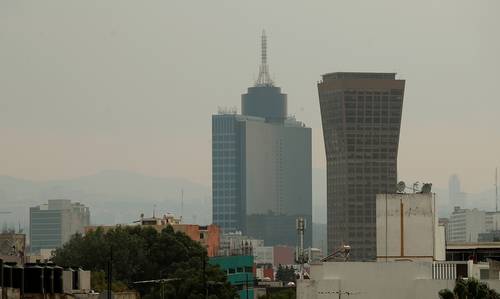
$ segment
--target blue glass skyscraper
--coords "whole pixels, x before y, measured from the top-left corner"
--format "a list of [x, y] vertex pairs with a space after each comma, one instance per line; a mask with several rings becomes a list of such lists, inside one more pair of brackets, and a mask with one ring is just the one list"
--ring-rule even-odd
[[[257, 82], [241, 97], [242, 115], [237, 114], [233, 111], [221, 111], [212, 117], [212, 152], [213, 222], [221, 227], [224, 232], [241, 231], [246, 235], [264, 240], [267, 245], [281, 244], [296, 245], [295, 219], [300, 216], [305, 217], [312, 228], [311, 167], [311, 129], [287, 115], [287, 95], [282, 93], [280, 88], [275, 86], [270, 78], [267, 65], [266, 36], [262, 35], [262, 61]], [[308, 229], [305, 239], [306, 245], [310, 245], [312, 233]]]

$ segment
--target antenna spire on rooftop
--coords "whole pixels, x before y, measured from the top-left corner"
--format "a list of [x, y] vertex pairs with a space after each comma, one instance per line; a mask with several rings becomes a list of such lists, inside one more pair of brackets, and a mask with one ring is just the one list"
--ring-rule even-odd
[[496, 212], [498, 212], [498, 168], [495, 168], [495, 204]]
[[259, 68], [259, 73], [257, 81], [255, 82], [255, 86], [272, 86], [274, 85], [269, 73], [269, 68], [267, 64], [267, 37], [265, 31], [265, 30], [262, 31], [261, 42], [261, 64]]

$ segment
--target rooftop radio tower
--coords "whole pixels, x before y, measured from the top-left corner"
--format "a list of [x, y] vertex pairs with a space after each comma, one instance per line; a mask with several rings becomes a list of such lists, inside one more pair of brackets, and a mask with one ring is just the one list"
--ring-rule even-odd
[[495, 202], [496, 212], [498, 212], [498, 168], [495, 168]]
[[259, 73], [257, 81], [255, 82], [255, 86], [273, 86], [273, 82], [269, 74], [269, 68], [267, 64], [267, 37], [265, 31], [265, 30], [262, 31], [261, 42], [261, 64], [259, 68]]
[[305, 218], [299, 216], [296, 220], [296, 228], [298, 236], [298, 242], [296, 250], [296, 260], [300, 265], [300, 279], [303, 279], [304, 271], [304, 265], [307, 261], [304, 250], [304, 234], [306, 227], [306, 223]]

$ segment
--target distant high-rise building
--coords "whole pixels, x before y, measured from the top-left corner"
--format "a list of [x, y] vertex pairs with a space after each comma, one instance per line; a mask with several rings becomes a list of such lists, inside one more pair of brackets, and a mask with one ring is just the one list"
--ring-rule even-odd
[[453, 197], [452, 195], [457, 193], [461, 192], [461, 184], [459, 179], [457, 175], [455, 174], [453, 175], [451, 175], [449, 179], [449, 189], [450, 201], [452, 201]]
[[78, 232], [84, 234], [84, 228], [90, 224], [90, 213], [89, 208], [78, 202], [74, 203], [66, 199], [55, 199], [53, 200], [48, 200], [48, 204], [46, 204], [30, 208], [30, 244], [31, 252], [37, 252], [41, 249], [54, 249], [61, 246], [70, 239], [72, 235]]
[[395, 193], [397, 177], [397, 158], [405, 81], [396, 79], [396, 73], [363, 73], [339, 72], [323, 75], [323, 80], [318, 83], [318, 89], [327, 162], [327, 231], [328, 253], [344, 244], [351, 245], [351, 260], [372, 260], [376, 258], [376, 193]]
[[479, 234], [486, 232], [486, 224], [487, 212], [476, 209], [463, 209], [457, 206], [452, 213], [449, 218], [447, 240], [449, 242], [477, 242]]
[[457, 206], [465, 206], [466, 202], [466, 197], [467, 197], [466, 193], [462, 192], [461, 187], [461, 183], [459, 177], [455, 174], [451, 176], [450, 175], [448, 188], [449, 190], [449, 195], [450, 205]]
[[238, 231], [252, 238], [263, 239], [266, 245], [273, 245], [277, 244], [296, 245], [295, 219], [300, 216], [307, 218], [306, 245], [311, 246], [312, 213], [311, 130], [302, 123], [287, 115], [287, 97], [271, 80], [268, 72], [266, 36], [262, 35], [262, 61], [258, 78], [254, 86], [249, 88], [247, 93], [242, 95], [242, 115], [236, 114], [236, 111], [223, 110], [212, 117], [212, 162], [213, 222], [221, 227], [224, 233]]
[[499, 233], [500, 225], [500, 212], [479, 210], [475, 208], [473, 209], [465, 209], [458, 206], [455, 206], [450, 216], [447, 227], [446, 241], [453, 243], [459, 242], [464, 243], [471, 243], [484, 241], [490, 238], [496, 237]]

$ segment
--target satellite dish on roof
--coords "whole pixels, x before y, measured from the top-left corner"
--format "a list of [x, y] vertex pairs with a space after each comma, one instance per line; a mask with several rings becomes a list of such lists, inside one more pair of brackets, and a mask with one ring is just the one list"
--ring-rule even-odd
[[400, 193], [404, 193], [405, 189], [406, 189], [406, 185], [404, 181], [400, 181], [397, 185], [397, 191]]
[[424, 183], [421, 190], [421, 193], [431, 193], [432, 185], [432, 183]]

